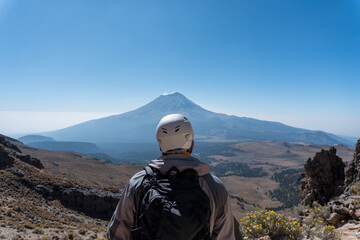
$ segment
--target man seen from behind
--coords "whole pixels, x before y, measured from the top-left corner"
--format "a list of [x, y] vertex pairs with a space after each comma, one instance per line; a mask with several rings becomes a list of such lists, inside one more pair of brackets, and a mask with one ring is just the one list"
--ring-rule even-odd
[[173, 240], [234, 240], [234, 226], [229, 195], [220, 179], [210, 173], [208, 165], [191, 156], [194, 145], [194, 133], [190, 121], [184, 116], [180, 114], [170, 114], [161, 119], [156, 130], [156, 138], [159, 144], [162, 156], [155, 160], [150, 161], [149, 165], [132, 177], [123, 191], [122, 195], [108, 227], [108, 240]]

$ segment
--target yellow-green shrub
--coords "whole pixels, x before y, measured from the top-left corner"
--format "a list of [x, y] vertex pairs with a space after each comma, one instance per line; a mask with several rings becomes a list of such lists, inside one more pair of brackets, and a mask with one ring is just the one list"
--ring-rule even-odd
[[326, 227], [325, 225], [322, 233], [320, 237], [323, 240], [334, 240], [339, 239], [339, 235], [338, 234], [335, 230], [335, 227], [334, 226], [326, 225]]
[[302, 229], [300, 225], [297, 221], [292, 221], [290, 218], [286, 217], [282, 214], [275, 213], [274, 211], [261, 211], [257, 212], [250, 212], [247, 216], [240, 220], [240, 229], [243, 235], [249, 237], [250, 239], [257, 238], [268, 235], [272, 239], [301, 239], [302, 235]]
[[326, 219], [328, 219], [330, 215], [328, 208], [319, 204], [314, 204], [313, 207], [304, 206], [300, 206], [294, 209], [296, 210], [300, 210], [300, 213], [305, 216], [303, 223], [304, 223], [303, 227], [303, 231], [304, 237], [308, 239], [312, 239], [316, 237], [323, 240], [335, 240], [340, 239], [339, 235], [336, 231], [334, 226], [326, 225]]
[[32, 232], [36, 234], [44, 234], [44, 230], [43, 229], [39, 227], [35, 227], [35, 228]]
[[358, 195], [356, 196], [360, 195], [360, 184], [358, 183], [355, 184], [350, 187], [350, 193], [353, 195]]

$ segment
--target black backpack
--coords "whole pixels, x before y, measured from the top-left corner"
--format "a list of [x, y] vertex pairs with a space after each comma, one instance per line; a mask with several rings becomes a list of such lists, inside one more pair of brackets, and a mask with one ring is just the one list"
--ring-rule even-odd
[[132, 227], [131, 236], [131, 240], [206, 240], [210, 239], [210, 218], [211, 212], [210, 205], [210, 201], [207, 195], [200, 187], [197, 172], [192, 169], [187, 169], [181, 172], [175, 167], [171, 168], [166, 174], [161, 174], [158, 170], [148, 167], [145, 167], [146, 174], [143, 179], [141, 186], [141, 190], [139, 202], [135, 219], [135, 226]]

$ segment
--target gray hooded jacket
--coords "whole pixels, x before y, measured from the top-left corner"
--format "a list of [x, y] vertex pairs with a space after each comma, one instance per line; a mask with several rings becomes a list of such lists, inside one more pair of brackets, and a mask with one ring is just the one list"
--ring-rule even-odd
[[[157, 169], [162, 173], [167, 173], [171, 167], [175, 166], [181, 171], [190, 168], [196, 170], [199, 176], [199, 182], [202, 189], [208, 196], [210, 200], [211, 213], [210, 224], [211, 239], [216, 240], [235, 240], [233, 217], [231, 211], [230, 201], [229, 196], [221, 180], [209, 173], [209, 165], [201, 162], [197, 159], [185, 154], [171, 154], [159, 158], [150, 162], [150, 166]], [[121, 198], [110, 222], [108, 226], [108, 240], [130, 240], [131, 234], [131, 228], [134, 224], [134, 220], [138, 202], [137, 195], [142, 180], [145, 175], [145, 171], [143, 170], [134, 175], [130, 180], [128, 184], [123, 191]]]

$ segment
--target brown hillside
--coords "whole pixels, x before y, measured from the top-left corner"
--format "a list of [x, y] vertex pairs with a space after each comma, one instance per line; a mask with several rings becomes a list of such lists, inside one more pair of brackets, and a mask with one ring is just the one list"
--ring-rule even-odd
[[104, 232], [108, 220], [113, 212], [120, 197], [120, 193], [115, 193], [99, 188], [90, 187], [82, 183], [55, 175], [47, 171], [43, 166], [39, 159], [32, 157], [21, 152], [19, 148], [0, 135], [0, 238], [4, 236], [20, 236], [15, 239], [38, 239], [32, 232], [36, 226], [43, 231], [43, 229], [54, 229], [53, 233], [46, 230], [49, 234], [56, 235], [54, 231], [72, 234], [67, 230], [85, 228], [89, 233]]
[[[311, 145], [299, 143], [291, 143], [280, 141], [263, 141], [259, 142], [249, 142], [236, 144], [232, 146], [232, 152], [235, 156], [212, 156], [214, 160], [218, 160], [235, 162], [254, 163], [269, 163], [284, 167], [297, 168], [302, 168], [303, 165], [308, 158], [313, 156], [322, 149], [328, 149], [332, 146], [324, 145]], [[338, 156], [342, 158], [346, 162], [350, 162], [352, 159], [354, 149], [343, 145], [337, 145], [336, 147]]]
[[114, 189], [122, 189], [131, 177], [133, 175], [138, 171], [142, 170], [144, 166], [126, 163], [119, 165], [104, 163], [94, 158], [79, 154], [67, 152], [52, 151], [34, 148], [30, 147], [19, 142], [13, 142], [23, 153], [28, 154], [41, 160], [46, 170], [52, 173], [62, 177], [79, 181], [88, 185]]

